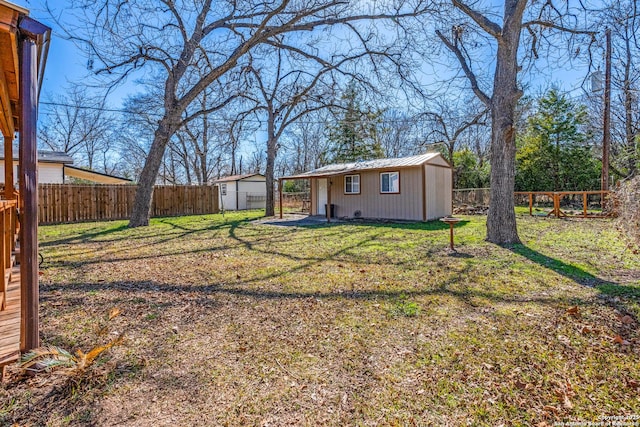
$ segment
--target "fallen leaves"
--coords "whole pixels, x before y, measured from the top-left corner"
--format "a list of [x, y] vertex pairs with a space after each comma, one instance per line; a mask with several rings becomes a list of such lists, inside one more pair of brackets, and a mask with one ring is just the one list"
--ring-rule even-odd
[[568, 410], [573, 409], [574, 406], [571, 400], [571, 398], [575, 396], [575, 392], [570, 382], [565, 380], [563, 383], [558, 383], [558, 385], [554, 390], [556, 395], [562, 403], [563, 408]]
[[577, 317], [580, 316], [580, 312], [578, 306], [572, 306], [566, 310], [566, 313], [569, 315]]
[[625, 346], [627, 346], [631, 344], [629, 341], [623, 338], [622, 337], [622, 336], [618, 334], [612, 339], [614, 343], [619, 344]]
[[[621, 303], [598, 298], [599, 289], [578, 285], [572, 279], [513, 252], [481, 243], [466, 246], [474, 259], [443, 258], [431, 251], [433, 235], [440, 239], [441, 230], [431, 231], [428, 225], [394, 228], [392, 237], [386, 226], [342, 225], [300, 230], [293, 235], [290, 230], [237, 223], [231, 235], [217, 218], [201, 230], [185, 219], [170, 219], [195, 230], [185, 238], [168, 238], [156, 223], [145, 230], [144, 245], [92, 247], [91, 238], [74, 243], [75, 256], [64, 243], [66, 226], [57, 227], [44, 250], [60, 252], [59, 263], [48, 266], [43, 291], [43, 333], [65, 340], [77, 339], [72, 324], [85, 311], [119, 304], [128, 316], [117, 319], [119, 327], [131, 329], [127, 351], [153, 361], [137, 375], [116, 377], [107, 396], [95, 403], [106, 408], [97, 421], [148, 411], [176, 417], [175, 425], [342, 425], [357, 422], [374, 425], [411, 425], [414, 416], [418, 425], [550, 425], [588, 411], [603, 413], [625, 404], [640, 391], [640, 364], [636, 312]], [[543, 238], [536, 243], [541, 253], [570, 264], [595, 255], [580, 253], [581, 246], [555, 247]], [[387, 316], [387, 307], [402, 292], [411, 292], [409, 300], [429, 309], [416, 318]], [[107, 278], [96, 298], [75, 285], [88, 281], [87, 277]], [[131, 424], [152, 426], [155, 421], [140, 415]], [[531, 227], [556, 227], [549, 222], [528, 223]], [[593, 225], [586, 223], [562, 224], [568, 229]], [[424, 241], [414, 249], [400, 242]], [[563, 239], [571, 245], [580, 239]], [[48, 421], [60, 424], [61, 416]]]
[[624, 315], [619, 318], [620, 322], [626, 325], [631, 325], [635, 323], [633, 318], [629, 315]]
[[523, 381], [517, 380], [516, 380], [514, 384], [518, 389], [526, 391], [531, 391], [533, 390], [535, 386], [531, 383], [521, 382]]

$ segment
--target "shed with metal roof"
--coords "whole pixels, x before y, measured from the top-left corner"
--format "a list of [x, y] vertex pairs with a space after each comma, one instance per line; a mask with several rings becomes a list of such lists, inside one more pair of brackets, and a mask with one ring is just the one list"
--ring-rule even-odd
[[328, 165], [305, 173], [282, 177], [279, 181], [281, 189], [283, 181], [295, 179], [310, 179], [311, 197], [310, 214], [342, 218], [359, 218], [425, 221], [439, 218], [452, 214], [452, 168], [440, 153], [427, 153], [410, 157], [378, 159], [358, 162]]
[[263, 174], [253, 173], [254, 174], [235, 175], [223, 177], [213, 182], [218, 188], [219, 205], [221, 209], [234, 211], [239, 210], [260, 209], [264, 209], [266, 205], [266, 178]]

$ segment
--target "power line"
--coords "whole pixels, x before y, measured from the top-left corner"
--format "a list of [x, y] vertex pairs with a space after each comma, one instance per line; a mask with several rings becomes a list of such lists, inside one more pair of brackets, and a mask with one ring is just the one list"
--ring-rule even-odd
[[[142, 114], [142, 113], [130, 110], [113, 108], [99, 107], [87, 105], [74, 105], [65, 103], [45, 101], [40, 101], [39, 104], [54, 107], [63, 107], [97, 111], [108, 112], [124, 113], [129, 114]], [[163, 116], [157, 113], [152, 113], [146, 112], [146, 114], [152, 115], [160, 117]]]
[[[75, 105], [58, 102], [42, 101], [38, 104], [50, 107], [61, 107], [104, 112], [116, 113], [132, 115], [144, 115], [153, 117], [162, 118], [162, 114], [150, 112], [142, 112], [123, 109], [101, 107], [86, 105]], [[416, 124], [428, 122], [429, 120], [425, 118], [419, 118], [415, 117], [395, 118], [388, 118], [350, 121], [338, 119], [331, 121], [309, 120], [298, 120], [297, 123], [302, 124], [322, 124], [326, 125], [337, 122], [344, 123], [367, 123], [365, 124], [378, 123], [382, 124], [389, 123], [407, 123]], [[243, 122], [258, 124], [264, 124], [264, 120], [245, 118]], [[209, 120], [212, 122], [217, 123], [227, 123], [231, 121], [218, 118]], [[40, 111], [42, 113], [49, 116], [55, 114], [53, 110], [49, 111]], [[453, 119], [462, 119], [462, 117], [457, 117]]]

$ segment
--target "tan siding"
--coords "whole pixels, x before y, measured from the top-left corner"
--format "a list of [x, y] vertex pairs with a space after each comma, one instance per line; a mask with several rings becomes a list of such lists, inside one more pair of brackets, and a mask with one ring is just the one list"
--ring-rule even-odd
[[310, 212], [311, 215], [317, 215], [317, 189], [316, 187], [317, 183], [317, 179], [311, 179], [310, 186], [310, 199], [311, 203]]
[[450, 168], [450, 166], [448, 162], [440, 155], [430, 159], [427, 163], [427, 164], [438, 165]]
[[356, 210], [361, 211], [362, 217], [367, 218], [401, 219], [408, 220], [422, 220], [422, 177], [420, 167], [400, 169], [391, 169], [387, 171], [398, 171], [400, 175], [400, 194], [380, 194], [380, 171], [360, 171], [360, 181], [361, 191], [359, 195], [344, 195], [344, 176], [337, 176], [332, 178], [333, 183], [332, 187], [331, 202], [336, 205], [336, 216], [341, 217], [353, 217]]
[[451, 188], [452, 183], [451, 178], [451, 169], [434, 166], [425, 165], [426, 177], [427, 215], [428, 220], [440, 218], [451, 214]]

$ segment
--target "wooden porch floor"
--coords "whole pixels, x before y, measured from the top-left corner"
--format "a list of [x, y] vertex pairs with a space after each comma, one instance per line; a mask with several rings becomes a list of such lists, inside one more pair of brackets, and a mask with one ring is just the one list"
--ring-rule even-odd
[[21, 286], [20, 277], [20, 265], [12, 267], [11, 278], [8, 284], [7, 293], [6, 309], [0, 312], [0, 366], [7, 364], [18, 359], [20, 355], [20, 343], [21, 299], [20, 290]]

